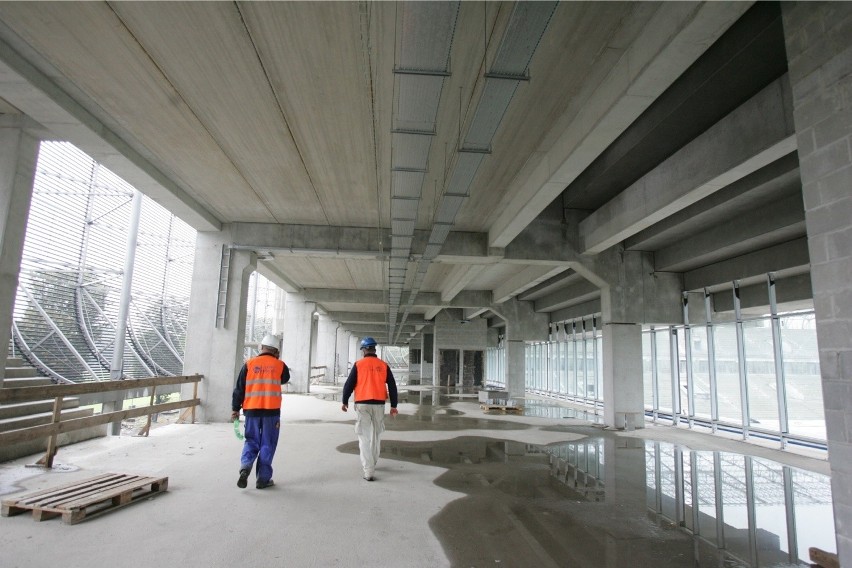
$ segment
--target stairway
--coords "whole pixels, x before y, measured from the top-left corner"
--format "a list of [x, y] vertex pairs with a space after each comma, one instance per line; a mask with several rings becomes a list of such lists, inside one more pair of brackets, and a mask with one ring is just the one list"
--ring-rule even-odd
[[[0, 432], [51, 423], [53, 413], [53, 399], [9, 404], [0, 404]], [[22, 359], [9, 357], [6, 363], [5, 377], [2, 388], [45, 386], [53, 383], [49, 378], [38, 376], [35, 369], [28, 367]], [[0, 447], [0, 462], [46, 452], [47, 438], [40, 438], [34, 440]], [[106, 436], [107, 425], [102, 425], [60, 434], [58, 438], [59, 454], [62, 446], [97, 437]], [[72, 397], [65, 397], [61, 413], [63, 419], [87, 417], [93, 414], [92, 408], [79, 408], [79, 399]], [[41, 456], [36, 456], [34, 460]]]

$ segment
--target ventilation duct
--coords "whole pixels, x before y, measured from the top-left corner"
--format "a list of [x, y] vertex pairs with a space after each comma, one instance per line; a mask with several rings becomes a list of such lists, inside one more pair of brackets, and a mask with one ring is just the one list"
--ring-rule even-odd
[[[479, 101], [475, 108], [468, 128], [457, 151], [452, 169], [439, 203], [427, 246], [419, 262], [408, 302], [401, 321], [405, 321], [415, 300], [430, 263], [440, 252], [458, 213], [470, 194], [470, 189], [483, 159], [491, 151], [491, 142], [521, 81], [530, 80], [527, 71], [531, 60], [559, 2], [517, 2], [514, 6], [505, 32], [498, 45], [490, 68], [484, 75], [484, 84]], [[395, 321], [391, 321], [389, 334], [393, 339]]]

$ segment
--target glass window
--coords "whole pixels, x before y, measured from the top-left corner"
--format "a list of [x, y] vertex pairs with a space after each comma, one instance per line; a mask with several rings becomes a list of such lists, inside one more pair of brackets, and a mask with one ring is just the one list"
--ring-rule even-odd
[[642, 333], [643, 378], [644, 402], [646, 408], [654, 409], [653, 368], [651, 345], [654, 335], [652, 331], [647, 331]]
[[784, 369], [789, 430], [791, 434], [825, 440], [826, 436], [823, 397], [814, 313], [785, 315], [780, 318], [782, 356]]
[[667, 412], [672, 412], [672, 379], [670, 349], [670, 341], [668, 327], [654, 331], [654, 340], [656, 343], [656, 363], [658, 392], [659, 410]]
[[756, 320], [743, 322], [743, 330], [745, 345], [747, 386], [748, 384], [749, 413], [752, 426], [762, 429], [766, 429], [780, 433], [778, 406], [777, 379], [776, 379], [771, 322], [770, 318], [763, 318]]
[[742, 424], [742, 412], [738, 364], [738, 355], [735, 324], [715, 324], [712, 329], [714, 335], [715, 355], [719, 417], [721, 421], [736, 424]]
[[707, 335], [706, 327], [702, 326], [690, 327], [693, 391], [696, 416], [707, 419], [711, 418], [711, 397], [708, 350]]

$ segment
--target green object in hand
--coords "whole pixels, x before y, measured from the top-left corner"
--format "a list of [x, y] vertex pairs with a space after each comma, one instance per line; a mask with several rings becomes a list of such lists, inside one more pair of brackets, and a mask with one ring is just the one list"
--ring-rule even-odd
[[237, 417], [234, 421], [234, 432], [238, 440], [244, 440], [244, 436], [241, 431], [240, 428], [240, 421]]

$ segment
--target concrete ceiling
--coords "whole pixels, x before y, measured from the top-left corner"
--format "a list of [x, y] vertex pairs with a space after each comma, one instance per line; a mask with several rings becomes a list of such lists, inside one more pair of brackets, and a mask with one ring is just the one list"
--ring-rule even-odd
[[[536, 262], [505, 258], [504, 251], [552, 205], [576, 212], [567, 225], [593, 255], [615, 245], [655, 252], [659, 270], [680, 273], [691, 287], [720, 285], [727, 261], [775, 247], [800, 247], [804, 232], [793, 137], [782, 130], [760, 147], [743, 149], [742, 161], [717, 174], [714, 189], [695, 192], [689, 202], [607, 225], [638, 187], [689, 164], [694, 149], [724, 145], [725, 120], [743, 129], [736, 112], [784, 77], [786, 68], [780, 11], [775, 3], [568, 2], [564, 3], [462, 2], [452, 3], [342, 2], [0, 2], [0, 111], [7, 126], [22, 125], [45, 137], [71, 141], [202, 232], [232, 229], [237, 246], [258, 251], [260, 271], [290, 291], [302, 293], [330, 313], [386, 314], [385, 320], [358, 323], [358, 332], [408, 337], [405, 319], [420, 321], [447, 305], [486, 315], [490, 305], [515, 297], [539, 303], [536, 309], [564, 317], [569, 306], [594, 307], [595, 293], [555, 254], [534, 250]], [[397, 174], [416, 176], [415, 199], [397, 200]], [[446, 61], [446, 72], [403, 67], [434, 60]], [[450, 224], [435, 224], [450, 203], [458, 207]], [[410, 206], [417, 220], [397, 225], [401, 208]], [[422, 159], [423, 168], [400, 168], [400, 157]], [[420, 131], [402, 118], [426, 115]], [[397, 272], [391, 259], [399, 249], [406, 253]], [[774, 208], [770, 220], [761, 210], [770, 203]], [[464, 193], [453, 193], [462, 176]]]

